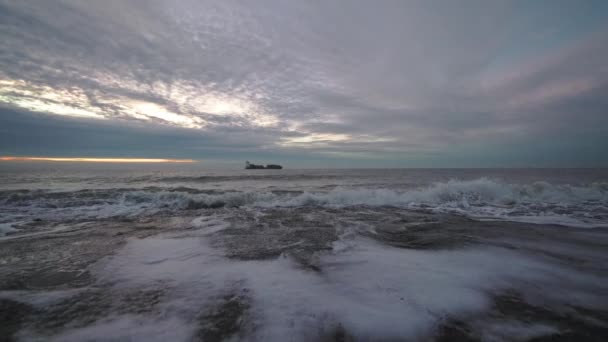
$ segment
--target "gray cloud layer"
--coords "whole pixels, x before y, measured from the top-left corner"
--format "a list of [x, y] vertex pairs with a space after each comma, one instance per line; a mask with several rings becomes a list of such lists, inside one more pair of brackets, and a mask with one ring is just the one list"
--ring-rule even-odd
[[[534, 164], [534, 156], [555, 155], [538, 165], [607, 165], [608, 158], [596, 152], [608, 146], [608, 29], [600, 23], [608, 16], [602, 3], [548, 2], [546, 8], [535, 9], [523, 2], [449, 1], [316, 1], [296, 2], [274, 1], [64, 1], [0, 1], [0, 101], [6, 109], [0, 112], [5, 124], [17, 129], [44, 130], [52, 122], [59, 127], [86, 127], [91, 145], [78, 153], [119, 154], [157, 155], [132, 139], [124, 138], [122, 147], [94, 136], [135, 134], [152, 147], [172, 137], [163, 153], [198, 158], [222, 155], [235, 158], [251, 155], [352, 160], [353, 165], [455, 165], [457, 159], [470, 160], [471, 165], [501, 165], [495, 154], [505, 155], [506, 165]], [[29, 154], [23, 141], [4, 141], [0, 149]], [[69, 131], [56, 129], [55, 140], [69, 142]], [[68, 149], [59, 146], [40, 152], [61, 155]], [[27, 115], [23, 111], [42, 112], [44, 117]], [[48, 114], [63, 115], [63, 119], [49, 118]], [[533, 152], [517, 153], [523, 147]], [[26, 130], [16, 136], [28, 136]]]

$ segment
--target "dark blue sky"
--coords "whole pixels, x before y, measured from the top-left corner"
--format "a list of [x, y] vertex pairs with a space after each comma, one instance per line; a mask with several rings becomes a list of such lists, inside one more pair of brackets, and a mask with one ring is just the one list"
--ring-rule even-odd
[[210, 163], [241, 163], [246, 159], [262, 162], [281, 162], [296, 166], [366, 167], [608, 166], [608, 19], [608, 1], [308, 1], [304, 2], [250, 1], [0, 1], [0, 155], [191, 158]]

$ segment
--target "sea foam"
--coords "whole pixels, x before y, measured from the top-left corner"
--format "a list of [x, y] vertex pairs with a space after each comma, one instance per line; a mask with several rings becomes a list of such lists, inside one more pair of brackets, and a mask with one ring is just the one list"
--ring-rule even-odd
[[[99, 262], [92, 269], [99, 286], [111, 286], [114, 293], [157, 286], [163, 286], [165, 294], [154, 315], [138, 315], [116, 313], [83, 328], [68, 328], [54, 338], [65, 341], [120, 339], [145, 340], [189, 340], [198, 327], [196, 317], [206, 310], [212, 310], [222, 298], [233, 293], [241, 294], [250, 303], [240, 322], [244, 340], [261, 341], [297, 341], [318, 340], [331, 334], [340, 327], [357, 340], [421, 339], [430, 335], [439, 323], [451, 317], [486, 317], [482, 314], [492, 308], [491, 295], [515, 287], [532, 296], [545, 298], [549, 306], [554, 298], [571, 305], [589, 307], [606, 304], [604, 300], [592, 294], [588, 289], [597, 289], [603, 278], [582, 273], [517, 252], [498, 248], [484, 248], [438, 251], [405, 250], [381, 245], [363, 238], [350, 239], [353, 247], [346, 250], [339, 248], [320, 256], [321, 273], [304, 270], [288, 257], [266, 260], [244, 261], [224, 258], [222, 251], [210, 247], [203, 238], [181, 238], [166, 236], [131, 240], [123, 250]], [[494, 324], [508, 324], [512, 333], [529, 336], [550, 334], [559, 330], [551, 326], [536, 327], [517, 321], [501, 321]], [[495, 337], [496, 331], [489, 328], [483, 335]], [[576, 279], [576, 283], [560, 281], [568, 277]]]

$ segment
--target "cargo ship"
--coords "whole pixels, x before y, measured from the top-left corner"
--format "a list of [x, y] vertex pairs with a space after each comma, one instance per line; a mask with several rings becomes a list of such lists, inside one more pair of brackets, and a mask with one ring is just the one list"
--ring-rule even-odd
[[248, 161], [246, 161], [246, 164], [245, 169], [280, 169], [284, 168], [280, 165], [273, 164], [261, 165], [253, 164]]

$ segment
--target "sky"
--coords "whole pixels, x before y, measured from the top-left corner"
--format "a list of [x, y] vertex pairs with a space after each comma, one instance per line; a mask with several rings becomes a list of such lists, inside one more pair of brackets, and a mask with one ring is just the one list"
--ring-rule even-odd
[[288, 1], [120, 0], [89, 1], [73, 0], [0, 0], [0, 156], [194, 159], [203, 163], [275, 163], [299, 167], [608, 167], [608, 1], [562, 0], [533, 1], [335, 0]]

